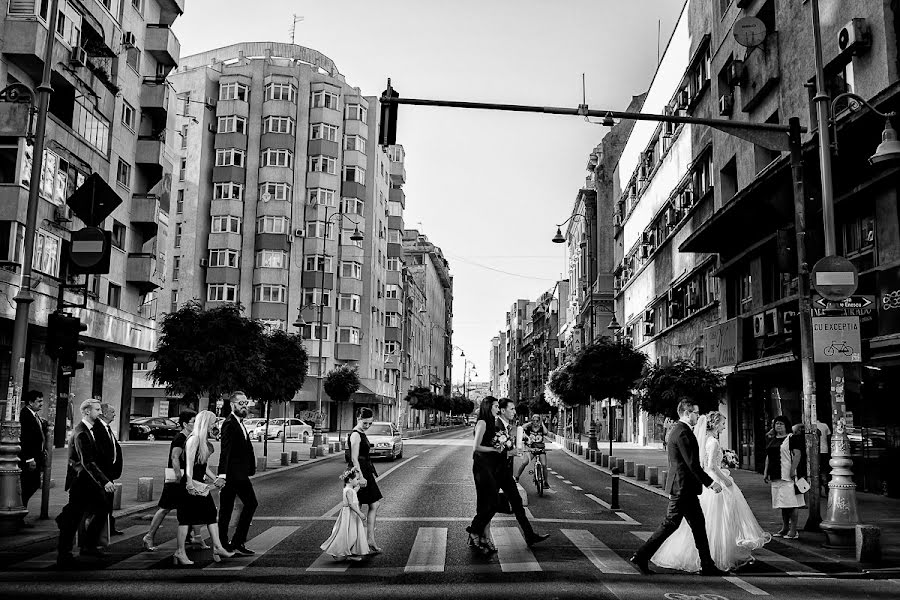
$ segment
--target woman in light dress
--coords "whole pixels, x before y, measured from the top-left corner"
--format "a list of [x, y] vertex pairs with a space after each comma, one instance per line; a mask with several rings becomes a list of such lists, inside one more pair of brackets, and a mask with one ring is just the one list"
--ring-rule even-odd
[[[741, 491], [732, 478], [728, 469], [722, 468], [723, 450], [719, 443], [719, 435], [725, 428], [725, 416], [718, 412], [714, 411], [700, 417], [694, 431], [698, 441], [701, 466], [714, 480], [722, 485], [722, 492], [717, 494], [709, 488], [704, 488], [699, 500], [704, 514], [711, 555], [717, 567], [724, 571], [730, 571], [753, 561], [752, 551], [758, 549], [771, 540], [771, 536], [760, 527]], [[682, 521], [680, 527], [659, 549], [650, 560], [660, 567], [696, 572], [701, 570], [700, 558], [690, 529], [686, 521]]]

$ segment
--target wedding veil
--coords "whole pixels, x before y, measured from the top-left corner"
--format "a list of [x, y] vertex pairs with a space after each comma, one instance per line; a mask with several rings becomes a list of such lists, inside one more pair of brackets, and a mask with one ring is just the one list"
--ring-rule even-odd
[[707, 430], [708, 418], [707, 414], [699, 417], [697, 424], [694, 427], [693, 431], [698, 443], [700, 466], [705, 469], [706, 465], [706, 447], [708, 436], [708, 428]]

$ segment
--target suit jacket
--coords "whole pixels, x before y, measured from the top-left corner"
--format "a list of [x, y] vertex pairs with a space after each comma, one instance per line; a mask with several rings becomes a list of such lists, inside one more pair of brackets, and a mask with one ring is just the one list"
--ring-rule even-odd
[[46, 460], [44, 447], [44, 440], [46, 433], [46, 424], [39, 416], [33, 414], [27, 406], [22, 406], [19, 419], [20, 425], [20, 442], [21, 450], [19, 455], [20, 461], [20, 467], [24, 470], [26, 461], [33, 458], [39, 471], [43, 470]]
[[117, 439], [110, 436], [105, 424], [101, 419], [97, 419], [93, 427], [94, 438], [98, 453], [98, 457], [97, 462], [104, 474], [111, 480], [116, 480], [120, 478], [123, 470], [123, 459], [121, 447]]
[[244, 432], [244, 428], [236, 416], [232, 413], [222, 424], [221, 433], [221, 453], [218, 468], [218, 474], [227, 476], [225, 481], [246, 480], [255, 473], [256, 465], [255, 456], [252, 444]]
[[68, 466], [65, 486], [65, 490], [81, 491], [87, 494], [103, 491], [103, 486], [110, 481], [101, 468], [98, 462], [98, 450], [93, 435], [83, 421], [79, 421], [73, 431], [68, 450]]
[[666, 492], [671, 496], [678, 496], [684, 494], [700, 495], [703, 486], [710, 486], [713, 482], [711, 478], [702, 468], [700, 464], [698, 442], [690, 427], [680, 421], [673, 425], [668, 435], [667, 442], [669, 473], [666, 485]]

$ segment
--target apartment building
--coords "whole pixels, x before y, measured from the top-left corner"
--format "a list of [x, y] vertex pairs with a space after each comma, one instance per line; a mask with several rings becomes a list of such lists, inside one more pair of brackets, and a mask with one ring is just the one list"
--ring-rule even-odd
[[506, 378], [507, 361], [506, 354], [506, 332], [498, 332], [498, 334], [491, 339], [491, 346], [489, 362], [489, 372], [490, 382], [489, 393], [498, 398], [507, 396], [508, 392], [508, 386]]
[[[98, 397], [114, 406], [119, 417], [112, 424], [120, 438], [127, 439], [129, 416], [139, 413], [132, 396], [132, 372], [155, 348], [158, 292], [165, 282], [165, 253], [169, 216], [174, 109], [165, 78], [179, 63], [180, 43], [169, 28], [184, 10], [185, 0], [60, 0], [53, 50], [52, 92], [47, 123], [41, 182], [31, 182], [32, 146], [25, 138], [2, 138], [3, 167], [0, 171], [0, 290], [9, 301], [0, 303], [0, 346], [7, 357], [11, 347], [15, 306], [12, 300], [19, 284], [29, 187], [36, 184], [40, 190], [33, 264], [34, 280], [24, 387], [44, 392], [46, 419], [55, 408], [55, 445], [62, 446], [68, 429], [78, 420], [77, 405], [87, 397]], [[66, 309], [88, 327], [81, 337], [87, 346], [78, 359], [85, 364], [71, 379], [59, 376], [56, 361], [44, 354], [48, 314], [57, 311], [60, 285], [85, 284], [85, 276], [63, 276], [70, 233], [85, 226], [64, 202], [94, 173], [113, 190], [103, 200], [118, 205], [100, 226], [113, 234], [109, 274], [87, 276], [85, 288], [68, 290], [61, 296], [75, 307]], [[0, 2], [0, 81], [3, 87], [20, 83], [34, 90], [41, 80], [48, 29], [49, 3], [38, 0]], [[10, 370], [9, 360], [0, 362], [0, 397], [6, 399]]]
[[526, 326], [530, 321], [536, 303], [525, 299], [520, 299], [515, 301], [510, 310], [506, 314], [506, 331], [507, 383], [508, 387], [506, 396], [517, 403], [523, 399], [525, 374], [522, 347], [525, 338]]
[[[290, 44], [264, 42], [237, 44], [186, 57], [170, 80], [177, 98], [179, 143], [171, 229], [169, 281], [163, 293], [164, 311], [176, 310], [180, 303], [197, 297], [207, 308], [226, 302], [240, 302], [249, 317], [284, 331], [299, 325], [310, 357], [308, 376], [302, 389], [288, 405], [274, 409], [291, 416], [313, 417], [320, 404], [325, 426], [332, 430], [350, 427], [356, 407], [369, 405], [380, 419], [392, 418], [397, 404], [395, 347], [399, 323], [397, 243], [390, 244], [389, 221], [402, 217], [402, 200], [389, 205], [391, 185], [401, 185], [404, 175], [402, 147], [385, 150], [377, 144], [378, 102], [348, 84], [331, 59], [314, 50]], [[321, 378], [339, 364], [357, 365], [362, 385], [340, 413], [319, 385]], [[168, 402], [161, 390], [148, 385], [140, 390], [149, 411], [158, 411]]]

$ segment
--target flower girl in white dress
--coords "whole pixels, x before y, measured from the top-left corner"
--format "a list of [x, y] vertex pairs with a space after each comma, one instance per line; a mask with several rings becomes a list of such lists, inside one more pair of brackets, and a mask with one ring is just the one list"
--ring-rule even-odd
[[365, 522], [366, 518], [360, 510], [357, 495], [359, 487], [359, 473], [355, 467], [351, 467], [341, 475], [344, 485], [342, 496], [343, 504], [330, 536], [321, 546], [321, 549], [338, 560], [353, 560], [358, 561], [371, 552], [367, 539]]
[[[699, 499], [705, 520], [711, 555], [717, 567], [724, 571], [730, 571], [753, 561], [752, 551], [758, 549], [771, 540], [771, 535], [763, 530], [758, 523], [741, 491], [732, 478], [728, 469], [723, 468], [723, 450], [719, 443], [718, 436], [725, 427], [725, 416], [718, 412], [714, 411], [700, 417], [694, 431], [698, 441], [701, 466], [714, 480], [722, 485], [723, 491], [718, 494], [705, 487]], [[653, 563], [661, 567], [696, 572], [701, 570], [700, 558], [688, 523], [684, 520], [677, 531], [667, 539], [651, 559]]]

